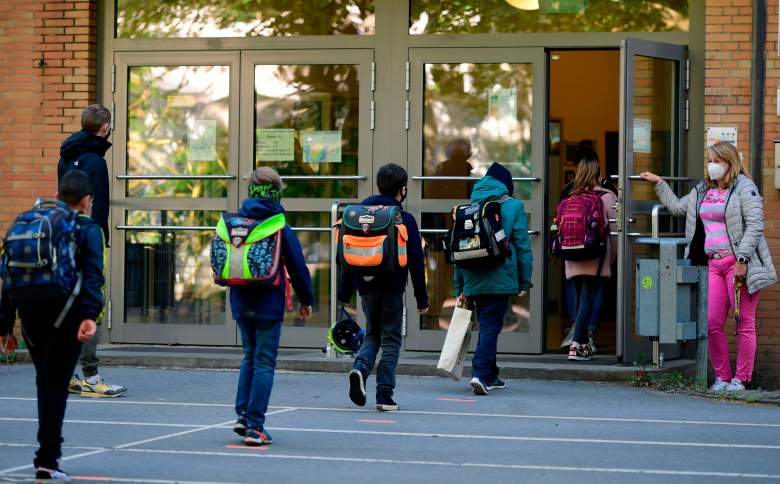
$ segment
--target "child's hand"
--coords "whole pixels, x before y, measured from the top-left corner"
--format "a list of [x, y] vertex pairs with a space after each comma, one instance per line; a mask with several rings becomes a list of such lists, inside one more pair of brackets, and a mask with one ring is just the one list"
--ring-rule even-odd
[[306, 320], [307, 319], [311, 316], [312, 310], [312, 306], [308, 306], [302, 305], [299, 308], [299, 315], [302, 319]]
[[12, 334], [6, 336], [0, 336], [0, 354], [8, 354], [12, 353], [16, 350], [18, 346], [18, 342], [16, 337]]
[[86, 342], [92, 339], [95, 335], [97, 331], [97, 327], [95, 321], [87, 319], [82, 321], [79, 327], [77, 338], [82, 343]]
[[417, 311], [418, 314], [424, 314], [428, 312], [429, 311], [429, 307], [424, 307], [426, 308], [418, 308]]

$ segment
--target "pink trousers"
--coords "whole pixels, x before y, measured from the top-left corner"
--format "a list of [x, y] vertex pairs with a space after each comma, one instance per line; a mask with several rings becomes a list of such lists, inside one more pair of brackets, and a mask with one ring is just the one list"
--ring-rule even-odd
[[[732, 373], [728, 340], [725, 328], [729, 310], [735, 306], [735, 287], [734, 274], [736, 258], [732, 255], [724, 258], [709, 260], [708, 317], [708, 348], [711, 361], [716, 376], [727, 382], [732, 379]], [[743, 284], [741, 288], [739, 322], [737, 326], [737, 355], [736, 378], [744, 382], [751, 382], [756, 351], [756, 332], [755, 319], [760, 291], [748, 296], [747, 286]]]

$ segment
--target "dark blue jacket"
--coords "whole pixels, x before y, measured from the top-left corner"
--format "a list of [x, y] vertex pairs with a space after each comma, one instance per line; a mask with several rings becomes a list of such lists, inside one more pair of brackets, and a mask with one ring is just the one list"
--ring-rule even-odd
[[[361, 277], [353, 273], [346, 272], [342, 274], [338, 297], [340, 302], [346, 302], [350, 300], [356, 288], [362, 295], [368, 292], [383, 291], [404, 292], [407, 284], [408, 275], [410, 272], [418, 309], [423, 309], [429, 306], [425, 281], [424, 260], [421, 238], [415, 218], [404, 210], [403, 215], [403, 223], [407, 226], [408, 238], [407, 244], [408, 262], [407, 267], [396, 273], [377, 276], [370, 281], [366, 281]], [[381, 195], [375, 195], [363, 200], [362, 205], [382, 205], [387, 206], [394, 205], [402, 208], [402, 204], [392, 197]]]
[[89, 131], [83, 129], [71, 135], [62, 143], [60, 150], [61, 157], [58, 164], [58, 183], [67, 172], [73, 169], [81, 169], [89, 175], [93, 185], [93, 206], [91, 216], [100, 226], [103, 230], [106, 246], [109, 245], [108, 217], [109, 213], [109, 183], [107, 167], [104, 157], [107, 150], [111, 147], [111, 143]]
[[[277, 288], [261, 287], [236, 287], [230, 288], [230, 300], [233, 319], [250, 319], [274, 322], [280, 322], [284, 319], [285, 303], [285, 284], [280, 284]], [[293, 287], [301, 304], [309, 306], [313, 305], [313, 293], [311, 279], [300, 243], [288, 224], [283, 230], [282, 258]], [[239, 213], [243, 217], [259, 220], [263, 220], [285, 211], [279, 203], [265, 198], [247, 198], [243, 203]]]
[[[79, 214], [77, 220], [79, 228], [77, 235], [77, 264], [82, 273], [82, 286], [80, 292], [75, 301], [65, 320], [69, 324], [79, 324], [87, 318], [99, 322], [102, 317], [105, 300], [104, 294], [105, 284], [105, 266], [106, 250], [101, 227], [93, 220], [85, 214]], [[0, 334], [4, 335], [10, 333], [14, 325], [17, 311], [3, 290], [2, 298], [0, 302]], [[25, 318], [25, 312], [21, 311], [20, 317]], [[38, 312], [36, 308], [31, 308], [31, 312]]]

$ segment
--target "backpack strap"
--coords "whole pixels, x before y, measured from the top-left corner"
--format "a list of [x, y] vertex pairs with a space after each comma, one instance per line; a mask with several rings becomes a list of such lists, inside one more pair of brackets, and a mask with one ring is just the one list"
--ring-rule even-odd
[[71, 308], [77, 296], [79, 295], [82, 283], [82, 274], [80, 271], [77, 275], [77, 281], [65, 305], [54, 324], [54, 328], [59, 328], [64, 320], [65, 317]]

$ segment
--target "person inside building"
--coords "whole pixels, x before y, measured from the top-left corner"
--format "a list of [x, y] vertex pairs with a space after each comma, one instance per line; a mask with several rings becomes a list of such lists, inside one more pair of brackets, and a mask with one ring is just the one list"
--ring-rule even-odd
[[602, 186], [599, 162], [595, 152], [589, 152], [579, 163], [573, 184], [571, 188], [570, 196], [581, 194], [597, 194], [603, 207], [604, 226], [609, 228], [603, 235], [606, 239], [606, 252], [602, 256], [585, 260], [565, 260], [565, 277], [574, 287], [574, 302], [573, 306], [574, 324], [574, 332], [569, 348], [569, 359], [575, 361], [586, 361], [592, 358], [593, 351], [591, 345], [592, 331], [589, 335], [589, 326], [593, 317], [593, 306], [606, 281], [611, 277], [611, 267], [617, 256], [615, 237], [608, 234], [616, 230], [616, 224], [609, 224], [609, 219], [616, 219], [615, 205], [617, 200], [616, 194]]
[[[58, 181], [61, 182], [65, 174], [75, 169], [85, 172], [91, 179], [93, 190], [92, 218], [101, 227], [106, 247], [110, 247], [108, 223], [109, 205], [109, 182], [106, 161], [104, 157], [111, 144], [108, 140], [111, 134], [111, 113], [107, 108], [99, 104], [91, 104], [84, 109], [81, 116], [81, 130], [73, 134], [62, 143], [60, 150], [61, 157], [58, 164]], [[80, 362], [84, 378], [74, 374], [70, 381], [69, 392], [88, 397], [121, 397], [127, 393], [127, 388], [107, 383], [99, 376], [97, 350], [98, 336], [82, 344]]]
[[[775, 283], [777, 278], [764, 232], [763, 200], [756, 185], [746, 171], [734, 145], [719, 141], [709, 148], [703, 180], [682, 198], [678, 198], [668, 184], [656, 174], [645, 172], [641, 174], [642, 179], [655, 183], [655, 190], [659, 199], [674, 216], [686, 216], [687, 257], [696, 265], [708, 265], [708, 350], [716, 378], [710, 389], [715, 392], [745, 390], [745, 384], [752, 380], [756, 349], [756, 330], [755, 317], [761, 290]], [[729, 344], [725, 329], [728, 312], [732, 307], [735, 311], [737, 350], [736, 372], [733, 376], [729, 352]]]

